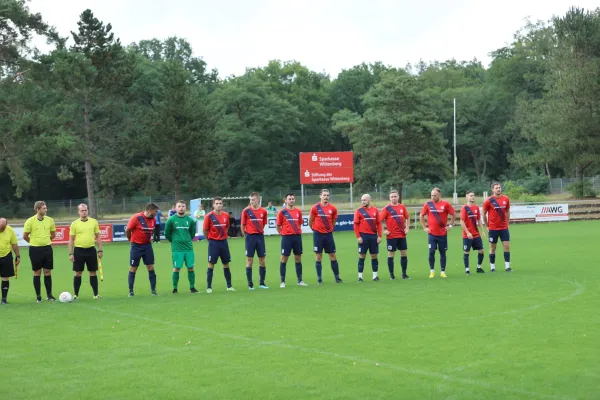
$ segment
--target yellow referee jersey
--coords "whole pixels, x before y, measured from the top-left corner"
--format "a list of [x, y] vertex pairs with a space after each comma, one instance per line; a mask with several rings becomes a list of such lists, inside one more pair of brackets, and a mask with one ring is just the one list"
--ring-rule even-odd
[[30, 246], [46, 246], [51, 244], [51, 240], [50, 236], [51, 232], [55, 232], [56, 230], [55, 224], [53, 219], [47, 216], [46, 216], [40, 221], [35, 214], [25, 222], [24, 227], [24, 232], [30, 234]]
[[12, 245], [18, 244], [18, 240], [14, 231], [13, 228], [7, 225], [4, 231], [0, 233], [0, 258], [4, 257], [11, 253], [12, 249]]
[[98, 221], [96, 219], [87, 217], [89, 218], [85, 221], [79, 219], [73, 222], [70, 227], [70, 236], [75, 237], [74, 246], [81, 248], [90, 248], [95, 246], [95, 235], [100, 232], [99, 227]]

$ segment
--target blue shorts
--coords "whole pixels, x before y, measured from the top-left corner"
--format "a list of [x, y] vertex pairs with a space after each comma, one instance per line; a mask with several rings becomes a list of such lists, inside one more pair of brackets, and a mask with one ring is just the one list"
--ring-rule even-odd
[[266, 250], [264, 236], [263, 234], [245, 234], [245, 255], [248, 257], [253, 258], [255, 254], [259, 257], [266, 257]]
[[387, 239], [387, 250], [391, 252], [395, 252], [397, 250], [407, 250], [407, 243], [406, 238], [394, 238], [392, 239]]
[[428, 234], [428, 245], [430, 250], [447, 250], [448, 246], [447, 245], [447, 236], [438, 236], [430, 234]]
[[332, 254], [336, 252], [335, 244], [333, 236], [333, 233], [329, 232], [330, 233], [322, 233], [315, 231], [313, 233], [313, 238], [314, 252], [320, 255], [323, 251], [328, 254]]
[[474, 250], [483, 250], [483, 243], [481, 237], [476, 237], [472, 239], [464, 238], [463, 239], [463, 248], [465, 252], [469, 252], [471, 248]]
[[135, 267], [139, 267], [140, 263], [140, 260], [143, 260], [144, 265], [154, 265], [155, 260], [152, 246], [150, 243], [146, 244], [141, 244], [131, 243], [130, 254], [130, 266]]
[[367, 253], [367, 250], [371, 254], [378, 254], [379, 250], [379, 245], [377, 242], [378, 237], [377, 234], [360, 233], [360, 237], [363, 239], [363, 243], [358, 245], [358, 250], [359, 254], [363, 255]]
[[509, 242], [510, 240], [510, 236], [508, 228], [503, 230], [489, 230], [489, 242], [494, 244], [498, 242], [498, 239], [503, 242]]
[[281, 254], [284, 256], [289, 257], [293, 251], [294, 255], [300, 255], [303, 253], [303, 249], [302, 238], [300, 234], [296, 234], [294, 235], [282, 235], [281, 240]]
[[230, 253], [227, 240], [208, 240], [208, 262], [211, 264], [216, 264], [220, 258], [222, 263], [226, 264], [230, 263], [231, 259]]

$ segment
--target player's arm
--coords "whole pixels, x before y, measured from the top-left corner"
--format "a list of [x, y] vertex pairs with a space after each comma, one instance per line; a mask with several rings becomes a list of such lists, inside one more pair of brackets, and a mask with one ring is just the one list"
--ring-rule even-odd
[[378, 237], [381, 239], [383, 233], [383, 229], [382, 224], [379, 218], [377, 218], [376, 223], [377, 230], [378, 234]]
[[210, 218], [206, 218], [204, 219], [203, 228], [203, 235], [207, 240], [208, 238], [208, 234], [211, 227], [211, 224], [212, 222]]
[[135, 215], [131, 217], [126, 227], [125, 232], [126, 236], [129, 241], [131, 241], [131, 239], [133, 228], [134, 230], [136, 226], [139, 221], [137, 219]]
[[313, 229], [314, 231], [313, 227], [314, 219], [314, 213], [316, 209], [313, 206], [310, 211], [308, 224], [312, 231]]
[[13, 251], [15, 255], [15, 265], [17, 268], [20, 262], [20, 250], [18, 244], [18, 240], [14, 231], [11, 233], [10, 243]]
[[69, 237], [68, 246], [68, 250], [69, 258], [72, 262], [74, 258], [73, 251], [74, 245], [75, 235], [70, 235]]
[[357, 209], [354, 214], [353, 227], [355, 235], [359, 242], [360, 244], [362, 241], [359, 230], [360, 222], [361, 222], [360, 219], [361, 215], [359, 211]]
[[279, 234], [281, 233], [283, 222], [283, 215], [281, 211], [277, 216], [276, 219], [276, 229]]
[[452, 206], [450, 206], [449, 212], [451, 216], [451, 220], [450, 225], [451, 227], [455, 225], [456, 219], [456, 213]]
[[242, 214], [240, 220], [240, 232], [242, 237], [246, 236], [245, 235], [245, 225], [247, 224], [247, 220], [248, 218], [245, 211], [242, 211]]
[[421, 224], [424, 231], [428, 233], [429, 233], [429, 229], [425, 224], [425, 215], [426, 215], [428, 211], [427, 206], [425, 206], [422, 210], [419, 217], [420, 221], [420, 225]]
[[488, 226], [488, 221], [487, 217], [489, 205], [489, 201], [487, 200], [486, 200], [482, 208], [483, 210], [482, 217], [484, 225]]
[[405, 223], [405, 233], [406, 235], [409, 231], [410, 227], [410, 215], [406, 207], [404, 207]]
[[506, 217], [506, 221], [508, 225], [510, 221], [510, 200], [507, 200], [507, 203], [505, 211]]
[[189, 234], [191, 239], [193, 240], [195, 238], [196, 232], [196, 223], [194, 220], [193, 222], [189, 227]]
[[31, 224], [28, 219], [24, 225], [23, 239], [27, 242], [29, 243], [30, 242]]
[[337, 208], [334, 208], [334, 210], [332, 216], [332, 228], [335, 229], [335, 224], [338, 218], [338, 215]]
[[470, 233], [466, 224], [466, 221], [468, 217], [467, 213], [464, 207], [462, 209], [461, 207], [460, 218], [460, 224], [462, 229], [465, 233], [470, 240], [472, 238], [472, 234]]
[[379, 214], [379, 219], [381, 226], [382, 224], [383, 233], [387, 235], [389, 234], [389, 232], [387, 228], [387, 224], [385, 223], [386, 219], [386, 208], [383, 208]]
[[165, 230], [165, 238], [170, 242], [172, 242], [173, 224], [173, 220], [170, 218], [169, 218], [166, 223]]
[[50, 228], [50, 239], [53, 241], [56, 235], [56, 227], [54, 221], [52, 221], [52, 224]]

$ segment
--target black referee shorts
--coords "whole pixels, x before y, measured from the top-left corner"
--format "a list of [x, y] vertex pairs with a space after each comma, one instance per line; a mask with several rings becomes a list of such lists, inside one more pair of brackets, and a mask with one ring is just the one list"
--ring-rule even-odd
[[95, 247], [86, 248], [74, 247], [74, 254], [73, 271], [79, 272], [83, 271], [86, 265], [88, 271], [98, 271], [98, 261], [96, 249]]
[[51, 244], [46, 246], [29, 246], [29, 255], [33, 271], [37, 271], [41, 269], [53, 270], [53, 250]]
[[4, 278], [8, 278], [14, 276], [14, 268], [12, 254], [10, 251], [6, 256], [0, 258], [0, 277]]

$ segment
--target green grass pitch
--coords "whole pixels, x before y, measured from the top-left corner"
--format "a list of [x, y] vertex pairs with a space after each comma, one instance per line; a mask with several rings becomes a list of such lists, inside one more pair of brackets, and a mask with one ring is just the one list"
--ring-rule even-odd
[[[293, 260], [288, 261], [288, 288], [278, 288], [279, 238], [267, 238], [267, 290], [248, 291], [245, 280], [243, 239], [230, 240], [234, 293], [226, 292], [221, 265], [216, 266], [212, 295], [205, 294], [207, 242], [195, 243], [197, 284], [202, 293], [188, 294], [187, 273], [182, 272], [178, 295], [171, 295], [170, 246], [165, 242], [155, 245], [159, 297], [150, 296], [147, 273], [142, 266], [137, 274], [135, 298], [127, 298], [128, 244], [105, 245], [104, 281], [99, 283], [102, 300], [94, 300], [85, 274], [79, 302], [35, 304], [28, 253], [24, 250], [19, 280], [11, 280], [9, 305], [0, 307], [2, 333], [0, 399], [407, 399], [597, 399], [600, 394], [600, 270], [596, 254], [600, 224], [595, 222], [512, 225], [512, 274], [503, 272], [503, 258], [499, 251], [496, 274], [490, 274], [486, 245], [485, 274], [464, 275], [460, 231], [454, 228], [449, 237], [448, 280], [439, 279], [439, 255], [436, 261], [437, 278], [428, 280], [426, 235], [421, 231], [409, 232], [409, 280], [389, 281], [385, 252], [380, 257], [380, 282], [357, 283], [356, 243], [352, 232], [335, 233], [343, 285], [335, 285], [327, 258], [323, 264], [324, 285], [317, 287], [310, 234], [304, 236], [304, 277], [309, 287], [296, 287]], [[54, 294], [72, 290], [72, 273], [65, 246], [55, 248]], [[370, 278], [370, 262], [366, 260], [365, 277]], [[477, 257], [471, 256], [472, 271]], [[259, 275], [255, 264], [255, 283]]]

